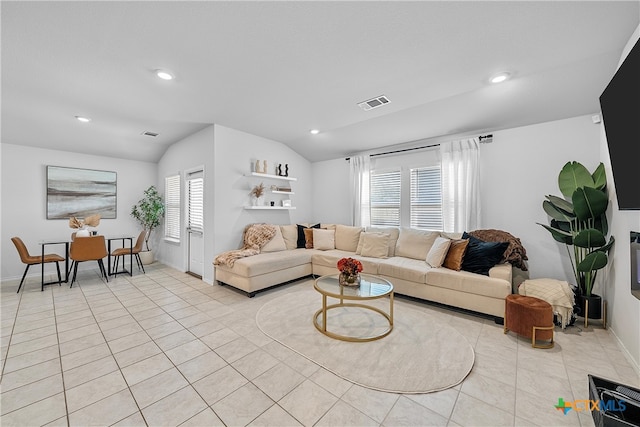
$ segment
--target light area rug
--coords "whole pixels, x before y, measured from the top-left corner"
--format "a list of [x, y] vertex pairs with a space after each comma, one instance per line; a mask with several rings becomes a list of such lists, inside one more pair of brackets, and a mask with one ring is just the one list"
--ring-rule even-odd
[[[387, 337], [371, 342], [345, 342], [328, 337], [319, 332], [313, 324], [313, 315], [322, 306], [322, 296], [311, 287], [304, 288], [275, 298], [261, 307], [256, 316], [257, 325], [266, 335], [324, 368], [353, 383], [376, 390], [399, 393], [428, 393], [446, 389], [461, 383], [472, 369], [475, 359], [473, 348], [458, 331], [437, 319], [437, 313], [415, 309], [408, 303], [396, 298], [394, 306], [394, 329]], [[327, 325], [330, 331], [358, 336], [370, 336], [386, 329], [388, 324], [381, 315], [370, 310], [348, 307], [329, 310]], [[390, 308], [388, 299], [370, 301], [376, 306], [386, 311]], [[337, 303], [336, 299], [328, 298], [328, 304]]]

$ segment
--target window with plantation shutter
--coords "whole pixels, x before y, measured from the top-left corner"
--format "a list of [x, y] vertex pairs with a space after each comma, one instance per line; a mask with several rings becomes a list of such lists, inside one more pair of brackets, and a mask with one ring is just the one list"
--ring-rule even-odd
[[203, 178], [190, 178], [188, 181], [188, 226], [191, 231], [202, 232], [204, 228], [203, 217]]
[[435, 230], [443, 230], [442, 207], [441, 180], [441, 171], [439, 166], [430, 167], [416, 168], [410, 170], [410, 227], [415, 228]]
[[180, 175], [165, 177], [165, 238], [178, 241], [180, 240], [180, 216], [181, 208], [180, 204], [181, 198], [180, 179]]
[[370, 219], [371, 225], [382, 226], [400, 226], [401, 192], [401, 170], [393, 171], [372, 171], [370, 175]]

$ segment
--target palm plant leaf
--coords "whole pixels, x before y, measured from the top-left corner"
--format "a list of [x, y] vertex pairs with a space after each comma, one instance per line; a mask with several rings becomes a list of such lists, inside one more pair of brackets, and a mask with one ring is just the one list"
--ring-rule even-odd
[[573, 210], [573, 206], [571, 202], [562, 198], [552, 195], [547, 195], [546, 197], [548, 201], [552, 203], [556, 207], [560, 209], [569, 215], [575, 216]]
[[578, 272], [584, 272], [584, 273], [593, 271], [598, 270], [606, 266], [608, 262], [608, 257], [604, 252], [598, 251], [594, 251], [587, 255], [576, 267]]
[[562, 169], [558, 177], [558, 184], [561, 192], [567, 199], [571, 199], [573, 194], [578, 188], [585, 187], [594, 187], [595, 185], [593, 178], [587, 169], [581, 164], [575, 161], [566, 163]]
[[599, 248], [605, 245], [606, 241], [605, 237], [599, 230], [591, 229], [582, 230], [576, 235], [573, 241], [573, 245], [583, 248]]
[[603, 163], [601, 162], [592, 175], [593, 180], [595, 185], [595, 188], [599, 190], [604, 190], [604, 187], [605, 189], [607, 183], [606, 179], [606, 175]]
[[572, 200], [575, 214], [579, 220], [584, 221], [600, 217], [606, 211], [608, 204], [608, 198], [606, 194], [601, 191], [591, 187], [582, 187], [584, 188], [579, 188], [572, 194]]

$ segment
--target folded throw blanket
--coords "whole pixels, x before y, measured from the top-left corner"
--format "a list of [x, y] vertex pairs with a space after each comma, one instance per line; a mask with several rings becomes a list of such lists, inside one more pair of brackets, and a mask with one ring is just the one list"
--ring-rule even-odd
[[528, 271], [528, 268], [525, 262], [528, 258], [525, 249], [522, 245], [520, 239], [505, 231], [493, 229], [482, 229], [469, 232], [470, 235], [486, 242], [508, 242], [509, 245], [505, 251], [501, 262], [508, 262], [514, 266], [519, 268], [523, 271]]
[[526, 280], [519, 285], [518, 292], [521, 295], [532, 296], [543, 300], [551, 304], [553, 311], [561, 317], [561, 323], [563, 330], [571, 319], [574, 303], [574, 293], [567, 282], [551, 279], [532, 279]]
[[236, 260], [245, 257], [256, 255], [260, 253], [260, 249], [274, 237], [276, 233], [276, 230], [274, 226], [265, 224], [251, 224], [246, 226], [243, 232], [243, 245], [242, 249], [227, 251], [220, 254], [214, 259], [214, 265], [219, 265], [223, 264], [232, 268]]

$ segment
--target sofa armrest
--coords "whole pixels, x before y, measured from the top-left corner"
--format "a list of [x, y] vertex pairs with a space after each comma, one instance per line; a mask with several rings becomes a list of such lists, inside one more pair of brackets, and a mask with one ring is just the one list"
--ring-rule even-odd
[[512, 265], [509, 263], [501, 263], [503, 264], [498, 264], [489, 270], [489, 277], [494, 278], [502, 279], [506, 281], [511, 284], [512, 282]]

